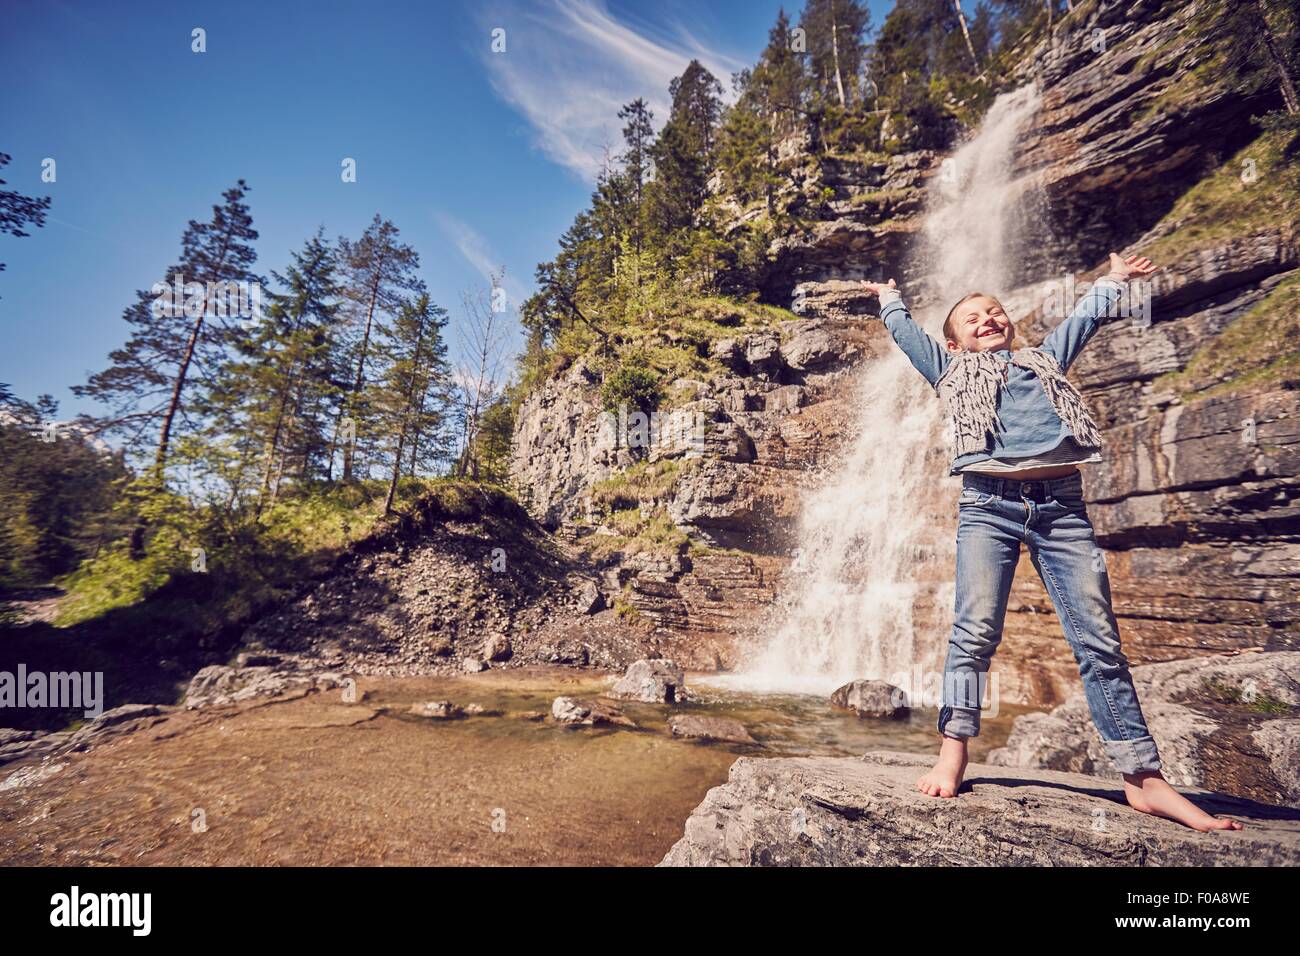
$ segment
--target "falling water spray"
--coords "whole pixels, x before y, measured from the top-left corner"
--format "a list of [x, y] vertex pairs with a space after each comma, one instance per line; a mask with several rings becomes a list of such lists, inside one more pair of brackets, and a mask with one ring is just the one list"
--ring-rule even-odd
[[[947, 633], [918, 635], [914, 622], [924, 569], [940, 561], [947, 566], [935, 574], [951, 578], [953, 536], [936, 536], [926, 503], [954, 498], [956, 481], [926, 463], [927, 452], [944, 443], [941, 407], [933, 391], [899, 351], [891, 346], [883, 357], [863, 368], [852, 407], [858, 412], [845, 453], [825, 482], [807, 497], [800, 520], [799, 545], [786, 580], [779, 619], [765, 641], [726, 683], [754, 690], [825, 694], [847, 680], [870, 678], [913, 684], [912, 675], [943, 648]], [[910, 275], [924, 277], [928, 306], [918, 306], [917, 288], [902, 290], [916, 320], [937, 336], [949, 305], [971, 290], [998, 294], [1010, 283], [1018, 231], [1012, 210], [1020, 205], [1011, 172], [1017, 133], [1037, 107], [1037, 91], [1029, 86], [997, 97], [976, 134], [941, 165], [932, 178], [925, 218]], [[947, 541], [946, 547], [919, 546], [920, 541]]]

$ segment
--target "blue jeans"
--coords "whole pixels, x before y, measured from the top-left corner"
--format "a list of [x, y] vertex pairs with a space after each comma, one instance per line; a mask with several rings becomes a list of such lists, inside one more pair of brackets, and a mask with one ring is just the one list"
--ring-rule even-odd
[[1079, 667], [1089, 711], [1109, 757], [1121, 774], [1160, 769], [1157, 749], [1144, 720], [1120, 641], [1105, 565], [1084, 505], [1081, 474], [1045, 481], [1021, 481], [965, 472], [959, 503], [954, 624], [946, 658], [938, 731], [950, 737], [978, 736], [980, 709], [992, 657], [1001, 639], [1006, 608], [1022, 541], [1048, 592]]

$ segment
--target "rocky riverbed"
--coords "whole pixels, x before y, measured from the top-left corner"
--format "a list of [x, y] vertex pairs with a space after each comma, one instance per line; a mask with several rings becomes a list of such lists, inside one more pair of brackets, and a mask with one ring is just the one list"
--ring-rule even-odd
[[[929, 716], [876, 722], [831, 707], [829, 699], [793, 696], [768, 698], [711, 688], [688, 673], [691, 701], [665, 705], [609, 696], [621, 674], [536, 665], [454, 677], [363, 677], [334, 686], [305, 682], [237, 700], [195, 697], [196, 708], [124, 708], [67, 735], [0, 736], [0, 834], [0, 864], [342, 865], [347, 864], [655, 864], [681, 836], [683, 822], [740, 755], [844, 757], [882, 747], [921, 749], [932, 736]], [[598, 702], [624, 719], [586, 722], [562, 701]], [[1010, 715], [989, 722], [984, 754], [1010, 733]], [[264, 674], [245, 686], [274, 690]], [[750, 739], [722, 739], [739, 726]]]

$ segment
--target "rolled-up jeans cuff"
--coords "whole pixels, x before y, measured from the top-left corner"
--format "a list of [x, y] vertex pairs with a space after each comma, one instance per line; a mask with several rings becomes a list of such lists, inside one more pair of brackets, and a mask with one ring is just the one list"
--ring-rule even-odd
[[941, 705], [937, 725], [939, 732], [945, 736], [953, 738], [961, 738], [978, 736], [979, 732], [980, 712], [978, 708], [964, 708]]
[[1162, 766], [1154, 739], [1148, 736], [1129, 740], [1102, 740], [1103, 745], [1108, 756], [1119, 773], [1128, 774], [1159, 770]]

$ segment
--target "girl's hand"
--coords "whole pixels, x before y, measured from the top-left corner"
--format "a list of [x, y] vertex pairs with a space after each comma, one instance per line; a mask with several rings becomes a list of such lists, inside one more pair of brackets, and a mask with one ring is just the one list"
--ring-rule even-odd
[[881, 292], [887, 290], [896, 291], [897, 287], [894, 279], [891, 278], [887, 284], [862, 280], [862, 284], [868, 293], [879, 296]]
[[1148, 258], [1135, 255], [1124, 258], [1112, 251], [1109, 255], [1110, 275], [1125, 281], [1131, 278], [1152, 275], [1157, 269]]

